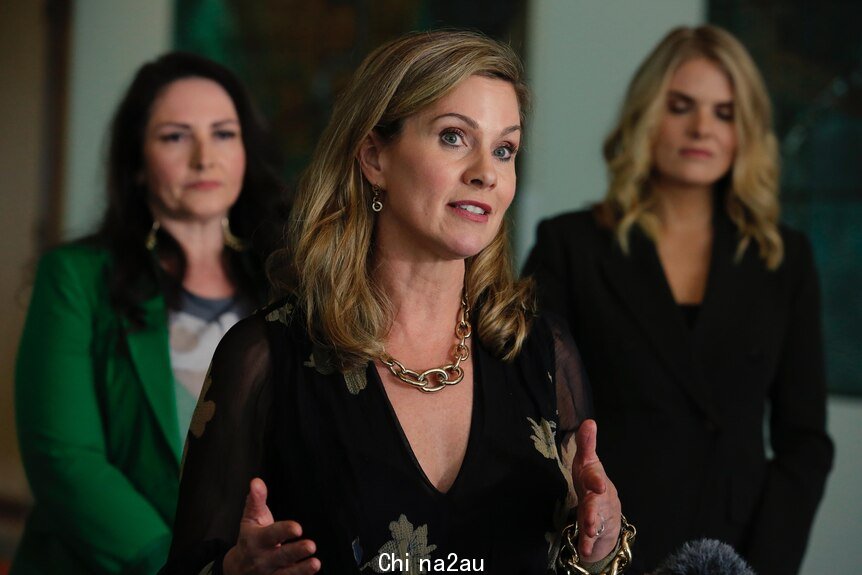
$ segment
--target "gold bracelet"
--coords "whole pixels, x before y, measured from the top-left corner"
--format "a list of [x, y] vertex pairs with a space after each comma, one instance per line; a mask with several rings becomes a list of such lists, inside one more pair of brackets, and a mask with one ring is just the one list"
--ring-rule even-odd
[[576, 522], [564, 528], [562, 534], [562, 543], [560, 552], [558, 556], [557, 569], [559, 575], [620, 575], [631, 562], [632, 556], [631, 546], [636, 536], [636, 528], [627, 521], [625, 516], [621, 514], [621, 528], [617, 545], [619, 549], [607, 567], [599, 573], [592, 573], [584, 568], [581, 564], [580, 557], [577, 547], [579, 530]]

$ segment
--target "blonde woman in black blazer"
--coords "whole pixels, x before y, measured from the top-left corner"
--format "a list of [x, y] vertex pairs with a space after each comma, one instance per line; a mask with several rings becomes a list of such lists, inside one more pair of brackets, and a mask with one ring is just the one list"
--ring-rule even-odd
[[761, 575], [797, 573], [833, 456], [833, 446], [825, 430], [825, 390], [817, 279], [811, 249], [803, 235], [778, 224], [778, 168], [769, 100], [755, 64], [738, 41], [722, 29], [707, 26], [672, 30], [645, 60], [631, 82], [618, 123], [604, 144], [610, 182], [607, 198], [591, 210], [566, 214], [539, 224], [537, 243], [524, 270], [538, 282], [541, 306], [564, 316], [570, 324], [593, 385], [596, 414], [602, 433], [599, 452], [610, 476], [615, 477], [623, 505], [639, 528], [635, 570], [647, 571], [687, 540], [707, 535], [731, 543]]

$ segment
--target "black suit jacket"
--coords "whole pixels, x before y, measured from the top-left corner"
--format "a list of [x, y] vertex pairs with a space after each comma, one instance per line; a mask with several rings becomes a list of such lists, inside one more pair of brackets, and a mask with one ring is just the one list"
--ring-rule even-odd
[[[721, 212], [715, 218], [713, 248], [706, 293], [694, 327], [690, 330], [672, 295], [652, 241], [639, 230], [632, 231], [629, 256], [623, 253], [610, 231], [598, 225], [590, 211], [565, 214], [539, 224], [537, 241], [524, 270], [538, 281], [540, 305], [567, 318], [593, 385], [595, 412], [599, 426], [598, 453], [619, 491], [625, 514], [638, 528], [634, 570], [649, 570], [684, 542], [704, 535], [728, 542], [746, 557], [759, 575], [797, 573], [833, 456], [833, 446], [825, 430], [825, 388], [817, 279], [810, 246], [802, 234], [782, 227], [785, 257], [777, 271], [767, 270], [754, 244], [735, 262], [738, 238], [733, 223]], [[764, 416], [773, 457], [766, 457]]]

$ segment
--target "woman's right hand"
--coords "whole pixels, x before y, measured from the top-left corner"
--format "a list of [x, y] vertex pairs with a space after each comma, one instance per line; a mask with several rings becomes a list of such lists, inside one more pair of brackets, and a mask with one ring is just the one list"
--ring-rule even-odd
[[320, 570], [321, 565], [320, 560], [312, 556], [316, 551], [316, 544], [308, 539], [299, 539], [302, 534], [302, 528], [298, 522], [288, 520], [275, 522], [266, 502], [267, 490], [265, 483], [260, 478], [254, 478], [251, 483], [241, 521], [237, 544], [229, 550], [224, 559], [223, 570], [225, 575], [309, 575], [313, 574]]

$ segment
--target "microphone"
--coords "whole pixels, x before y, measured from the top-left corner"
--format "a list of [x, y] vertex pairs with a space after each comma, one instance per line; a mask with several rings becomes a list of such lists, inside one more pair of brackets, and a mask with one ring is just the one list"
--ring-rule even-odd
[[737, 553], [729, 544], [713, 539], [704, 538], [694, 541], [686, 542], [683, 546], [666, 558], [651, 575], [756, 575], [750, 566]]

